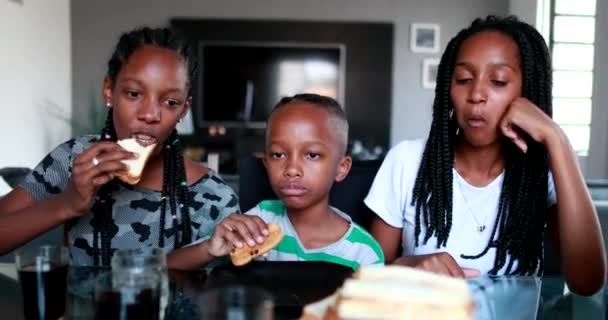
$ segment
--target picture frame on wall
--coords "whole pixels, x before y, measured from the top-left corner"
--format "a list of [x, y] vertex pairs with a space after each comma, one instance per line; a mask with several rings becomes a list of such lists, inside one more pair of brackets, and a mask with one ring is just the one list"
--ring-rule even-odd
[[428, 58], [423, 60], [422, 69], [422, 87], [425, 89], [434, 89], [436, 85], [436, 81], [440, 59], [436, 58]]
[[440, 45], [440, 27], [438, 24], [422, 23], [412, 23], [410, 31], [410, 48], [412, 52], [419, 53], [438, 53]]

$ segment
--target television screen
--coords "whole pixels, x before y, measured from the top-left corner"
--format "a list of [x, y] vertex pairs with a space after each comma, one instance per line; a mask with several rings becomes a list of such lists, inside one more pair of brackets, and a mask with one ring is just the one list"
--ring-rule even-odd
[[199, 127], [205, 127], [210, 125], [235, 126], [263, 126], [273, 106], [283, 97], [305, 92], [323, 94], [334, 98], [344, 105], [344, 98], [345, 47], [339, 44], [296, 44], [259, 42], [205, 42], [200, 44], [199, 59], [201, 66], [199, 82], [195, 92], [198, 105], [194, 111]]

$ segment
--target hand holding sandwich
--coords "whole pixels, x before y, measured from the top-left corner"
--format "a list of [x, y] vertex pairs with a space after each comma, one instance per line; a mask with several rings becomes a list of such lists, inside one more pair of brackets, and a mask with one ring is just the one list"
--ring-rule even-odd
[[209, 240], [209, 252], [212, 256], [219, 257], [228, 255], [233, 248], [253, 247], [264, 242], [266, 238], [270, 233], [266, 224], [260, 217], [254, 216], [249, 216], [235, 213], [230, 215], [215, 227], [213, 235]]
[[441, 252], [439, 253], [402, 257], [395, 260], [394, 263], [417, 268], [420, 269], [459, 278], [472, 278], [480, 275], [480, 271], [475, 269], [465, 268], [460, 267], [452, 256], [446, 252]]
[[137, 158], [137, 155], [121, 148], [117, 143], [105, 141], [94, 144], [75, 158], [73, 162], [71, 177], [65, 190], [61, 196], [72, 211], [79, 216], [88, 212], [93, 202], [95, 195], [101, 186], [112, 180], [119, 172], [128, 171], [128, 167], [121, 161]]
[[271, 234], [268, 226], [259, 216], [250, 216], [237, 213], [232, 213], [216, 226], [212, 235], [209, 239], [198, 244], [181, 248], [170, 253], [167, 257], [167, 261], [168, 267], [172, 269], [189, 270], [194, 270], [212, 261], [217, 258], [229, 255], [233, 250], [251, 248], [264, 244]]

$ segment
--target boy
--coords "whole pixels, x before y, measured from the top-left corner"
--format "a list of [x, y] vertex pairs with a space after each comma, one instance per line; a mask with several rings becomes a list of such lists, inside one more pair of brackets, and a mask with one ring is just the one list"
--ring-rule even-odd
[[252, 247], [263, 242], [269, 234], [267, 223], [279, 224], [284, 234], [282, 241], [272, 250], [258, 259], [276, 261], [324, 261], [343, 265], [356, 270], [360, 265], [384, 264], [384, 257], [381, 247], [371, 235], [354, 223], [348, 215], [335, 208], [329, 206], [329, 192], [334, 181], [342, 181], [347, 175], [351, 166], [351, 158], [345, 155], [348, 141], [348, 125], [345, 113], [334, 99], [314, 94], [300, 94], [292, 97], [284, 98], [276, 105], [269, 117], [266, 135], [266, 149], [264, 162], [272, 188], [280, 200], [265, 200], [244, 214], [230, 214], [217, 224], [211, 236], [170, 256], [174, 265], [182, 269], [197, 269], [213, 260], [228, 255], [233, 248]]
[[280, 100], [272, 111], [268, 121], [264, 162], [272, 188], [280, 200], [264, 200], [245, 214], [259, 216], [267, 223], [276, 223], [281, 227], [285, 235], [282, 241], [266, 256], [259, 259], [278, 261], [325, 261], [340, 264], [356, 269], [361, 265], [384, 264], [384, 258], [381, 248], [369, 233], [354, 223], [348, 215], [329, 205], [329, 193], [334, 181], [342, 181], [347, 175], [351, 166], [351, 158], [345, 155], [348, 137], [348, 125], [345, 113], [341, 107], [334, 99], [314, 94], [300, 94]]

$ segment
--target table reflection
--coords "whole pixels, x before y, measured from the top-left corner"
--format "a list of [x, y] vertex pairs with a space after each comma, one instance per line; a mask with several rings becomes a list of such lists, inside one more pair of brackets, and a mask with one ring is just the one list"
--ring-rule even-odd
[[[271, 292], [275, 297], [275, 319], [298, 319], [303, 305], [325, 296], [334, 291], [351, 272], [323, 264], [313, 264], [309, 266], [256, 263], [247, 268], [236, 271], [229, 268], [219, 272], [190, 272], [170, 271], [170, 293], [165, 319], [170, 320], [174, 319], [187, 320], [197, 318], [195, 298], [210, 288], [230, 284], [258, 285]], [[490, 277], [486, 276], [467, 280], [475, 305], [475, 314], [477, 320], [496, 319], [549, 319], [553, 320], [570, 319], [606, 319], [606, 288], [591, 296], [585, 297], [565, 292], [563, 279], [556, 277], [530, 277], [508, 276]], [[94, 278], [108, 269], [86, 267], [71, 267], [68, 276], [68, 301], [66, 319], [93, 319], [94, 287]], [[17, 319], [23, 316], [19, 288], [14, 279], [0, 276], [0, 290], [1, 304], [6, 310], [7, 314], [17, 314]], [[292, 280], [286, 282], [289, 273]]]

